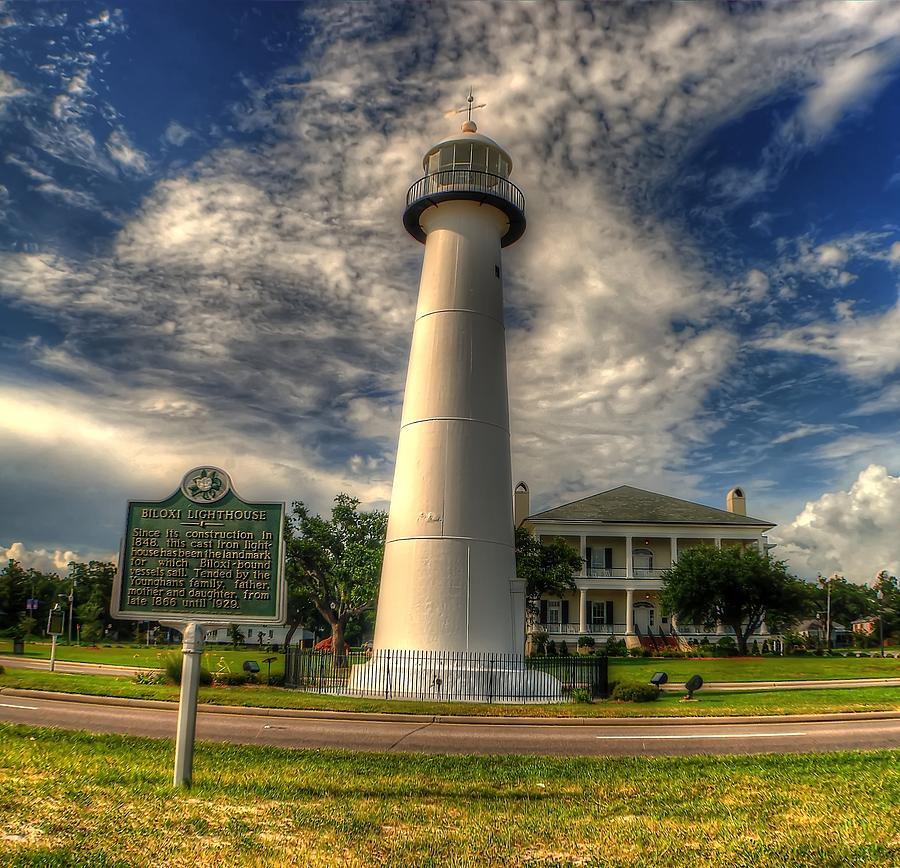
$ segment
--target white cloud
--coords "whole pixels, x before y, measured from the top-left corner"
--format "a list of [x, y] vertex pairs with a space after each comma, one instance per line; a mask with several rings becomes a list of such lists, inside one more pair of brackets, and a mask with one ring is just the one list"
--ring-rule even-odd
[[848, 490], [825, 493], [817, 500], [809, 502], [793, 522], [769, 535], [779, 544], [775, 551], [776, 556], [788, 561], [792, 569], [805, 576], [813, 576], [818, 572], [828, 575], [837, 572], [858, 583], [871, 582], [879, 571], [885, 570], [896, 576], [900, 571], [900, 535], [897, 531], [900, 508], [900, 477], [890, 475], [884, 466], [872, 463], [860, 473]]
[[900, 367], [900, 343], [896, 339], [900, 331], [900, 305], [896, 301], [886, 312], [867, 315], [852, 315], [844, 307], [841, 318], [831, 321], [823, 321], [782, 331], [761, 339], [760, 344], [769, 349], [817, 356], [836, 362], [844, 373], [861, 380], [874, 380], [897, 371]]
[[127, 134], [124, 130], [115, 130], [109, 136], [106, 143], [106, 150], [119, 166], [127, 171], [137, 174], [146, 174], [150, 168], [148, 156], [144, 152], [137, 148], [131, 143]]
[[168, 125], [163, 134], [163, 140], [169, 144], [178, 147], [182, 146], [187, 140], [193, 136], [193, 132], [173, 119]]
[[778, 436], [772, 441], [773, 445], [789, 442], [793, 440], [826, 433], [830, 433], [836, 430], [834, 425], [813, 425], [805, 424], [797, 427]]
[[44, 548], [28, 549], [23, 542], [12, 542], [8, 548], [0, 541], [0, 563], [11, 559], [16, 561], [25, 569], [33, 568], [38, 571], [48, 573], [55, 573], [62, 576], [68, 572], [68, 564], [73, 561], [78, 562], [84, 562], [90, 560], [114, 561], [116, 556], [112, 552], [83, 556], [76, 551], [49, 550]]
[[14, 76], [0, 69], [0, 114], [4, 110], [7, 101], [26, 95], [28, 91]]

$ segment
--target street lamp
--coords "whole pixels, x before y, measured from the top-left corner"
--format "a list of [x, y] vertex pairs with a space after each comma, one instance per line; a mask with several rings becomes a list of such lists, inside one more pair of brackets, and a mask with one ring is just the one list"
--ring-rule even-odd
[[874, 587], [877, 593], [878, 605], [879, 638], [880, 656], [885, 658], [883, 625], [884, 609], [885, 587], [887, 576], [887, 571], [880, 571], [876, 576]]
[[74, 604], [74, 591], [77, 583], [77, 579], [73, 569], [75, 563], [70, 561], [69, 565], [71, 585], [69, 595], [68, 593], [69, 611], [68, 634], [68, 643], [71, 647], [72, 641], [73, 610]]
[[831, 648], [831, 588], [832, 584], [837, 577], [837, 573], [826, 579], [820, 573], [817, 578], [819, 583], [826, 592], [826, 648], [829, 652]]

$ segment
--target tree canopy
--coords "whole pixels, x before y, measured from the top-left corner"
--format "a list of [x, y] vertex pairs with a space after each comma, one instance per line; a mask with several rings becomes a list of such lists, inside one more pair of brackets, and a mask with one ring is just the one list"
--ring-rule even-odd
[[294, 599], [289, 607], [294, 613], [302, 614], [304, 600], [309, 601], [331, 628], [331, 637], [335, 654], [342, 654], [348, 621], [373, 608], [376, 604], [386, 534], [387, 514], [381, 510], [359, 511], [360, 500], [345, 494], [335, 496], [330, 519], [313, 514], [302, 501], [294, 502], [286, 527], [286, 573], [290, 596]]
[[559, 540], [546, 543], [539, 542], [526, 528], [518, 527], [515, 532], [516, 562], [516, 572], [518, 577], [526, 581], [525, 601], [526, 605], [526, 623], [533, 623], [537, 620], [539, 609], [539, 602], [542, 596], [560, 596], [567, 592], [575, 589], [574, 575], [580, 572], [583, 561], [579, 554], [567, 544]]
[[664, 586], [661, 596], [661, 606], [683, 622], [709, 625], [721, 622], [733, 629], [740, 654], [747, 654], [747, 638], [758, 631], [763, 621], [773, 630], [802, 616], [811, 603], [812, 587], [788, 573], [784, 562], [776, 561], [749, 548], [697, 546], [683, 551], [676, 565], [663, 574]]

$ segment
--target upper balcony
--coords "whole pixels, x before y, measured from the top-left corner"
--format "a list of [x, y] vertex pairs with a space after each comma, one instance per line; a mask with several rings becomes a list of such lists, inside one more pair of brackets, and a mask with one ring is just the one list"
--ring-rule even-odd
[[428, 208], [450, 200], [469, 200], [494, 206], [504, 213], [509, 221], [508, 229], [501, 239], [501, 246], [506, 247], [519, 239], [525, 231], [525, 198], [520, 189], [507, 178], [490, 172], [471, 169], [451, 168], [429, 173], [414, 183], [408, 190], [403, 222], [408, 232], [421, 242], [425, 243], [426, 235], [420, 224], [421, 215]]
[[508, 218], [509, 225], [501, 240], [501, 246], [508, 246], [520, 238], [525, 230], [525, 196], [509, 179], [512, 168], [512, 160], [508, 152], [490, 138], [478, 133], [475, 124], [470, 121], [462, 126], [462, 132], [434, 145], [424, 156], [422, 164], [425, 175], [409, 188], [403, 223], [412, 236], [424, 244], [426, 235], [419, 222], [424, 210], [449, 200], [467, 200], [494, 206]]

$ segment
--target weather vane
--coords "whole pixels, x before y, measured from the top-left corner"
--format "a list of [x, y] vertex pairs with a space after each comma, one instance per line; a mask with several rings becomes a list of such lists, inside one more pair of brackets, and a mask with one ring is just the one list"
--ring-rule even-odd
[[472, 118], [472, 111], [485, 107], [485, 103], [473, 105], [474, 101], [473, 89], [470, 85], [469, 93], [466, 99], [467, 105], [463, 107], [452, 109], [445, 113], [445, 116], [449, 116], [465, 112], [467, 113], [467, 122], [471, 122]]

